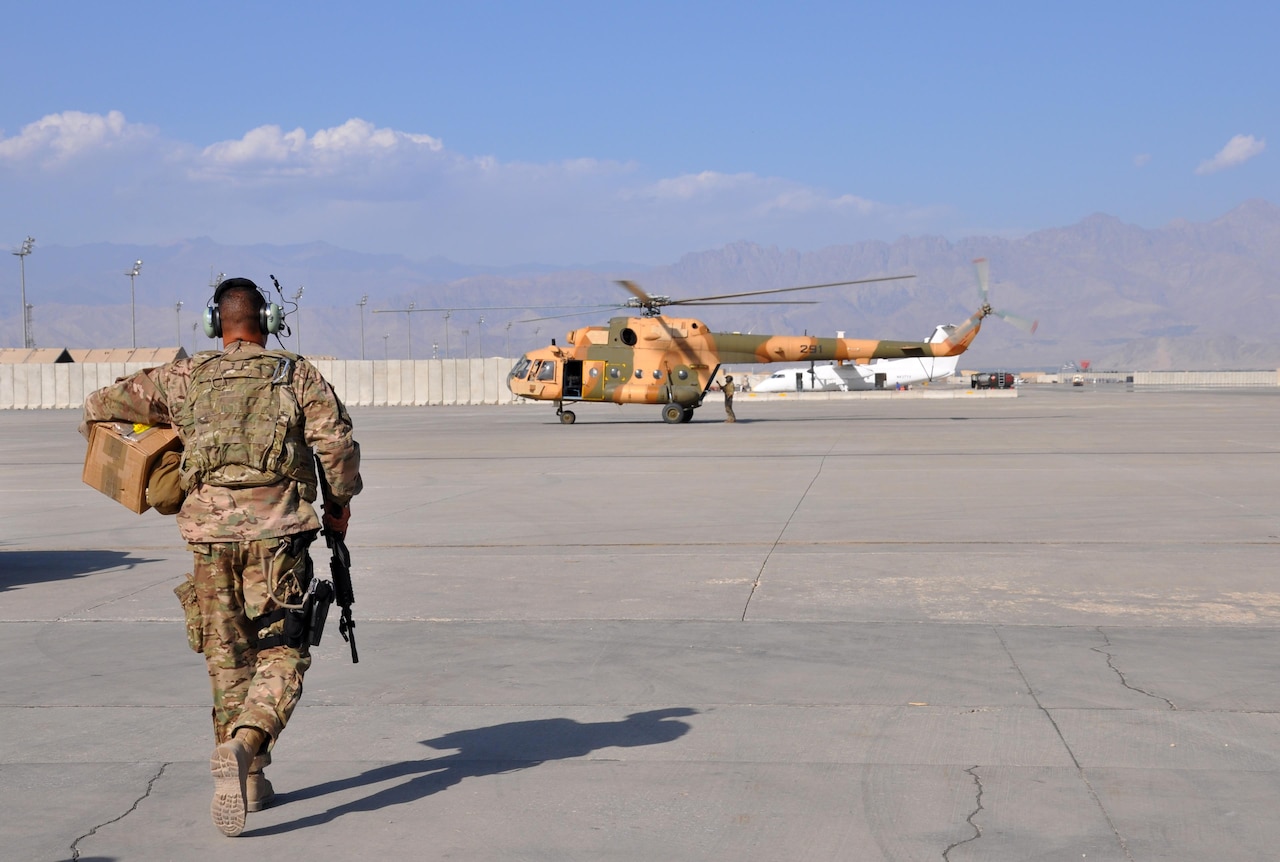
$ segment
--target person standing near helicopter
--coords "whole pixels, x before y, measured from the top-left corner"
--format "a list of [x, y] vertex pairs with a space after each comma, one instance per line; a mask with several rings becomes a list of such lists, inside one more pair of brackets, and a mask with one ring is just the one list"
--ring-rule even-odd
[[729, 423], [736, 422], [736, 417], [733, 408], [733, 396], [735, 391], [735, 387], [732, 375], [726, 375], [722, 390], [724, 397], [724, 402], [726, 417], [725, 422]]

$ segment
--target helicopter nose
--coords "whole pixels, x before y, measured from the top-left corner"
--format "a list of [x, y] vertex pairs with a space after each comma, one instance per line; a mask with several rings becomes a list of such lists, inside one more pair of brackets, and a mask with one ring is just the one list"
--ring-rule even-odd
[[525, 366], [528, 357], [522, 356], [520, 360], [516, 363], [508, 373], [506, 379], [506, 383], [508, 390], [514, 392], [512, 386], [512, 382], [515, 378], [518, 370]]

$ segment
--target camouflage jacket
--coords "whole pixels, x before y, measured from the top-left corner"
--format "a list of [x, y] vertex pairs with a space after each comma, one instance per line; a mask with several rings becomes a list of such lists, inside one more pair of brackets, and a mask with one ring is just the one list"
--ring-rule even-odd
[[[306, 498], [307, 490], [297, 481], [286, 479], [274, 484], [247, 488], [229, 488], [200, 484], [190, 490], [177, 518], [182, 537], [189, 543], [239, 541], [272, 538], [320, 528], [319, 516]], [[302, 433], [328, 483], [333, 501], [344, 505], [362, 489], [359, 445], [352, 436], [352, 421], [344, 405], [327, 382], [314, 366], [300, 356], [294, 368], [292, 385], [304, 418]], [[87, 436], [89, 423], [100, 421], [123, 421], [176, 426], [175, 417], [186, 396], [194, 364], [204, 357], [180, 359], [159, 367], [143, 370], [86, 396], [81, 433]], [[263, 348], [249, 342], [236, 342], [226, 348], [225, 353], [261, 353]]]

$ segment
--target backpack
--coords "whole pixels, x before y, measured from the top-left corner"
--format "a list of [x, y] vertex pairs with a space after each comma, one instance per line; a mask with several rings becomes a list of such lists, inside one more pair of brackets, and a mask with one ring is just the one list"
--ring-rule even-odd
[[291, 479], [303, 484], [305, 499], [314, 499], [317, 482], [314, 459], [303, 435], [304, 416], [292, 387], [294, 369], [300, 356], [282, 351], [267, 351], [241, 356], [212, 352], [205, 356], [197, 356], [185, 398], [175, 417], [184, 441], [180, 483], [188, 491], [200, 484], [232, 488], [260, 487]]

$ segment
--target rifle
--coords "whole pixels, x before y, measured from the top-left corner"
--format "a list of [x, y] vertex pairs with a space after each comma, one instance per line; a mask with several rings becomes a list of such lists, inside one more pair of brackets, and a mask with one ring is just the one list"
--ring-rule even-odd
[[[350, 570], [350, 554], [342, 536], [325, 527], [322, 533], [331, 552], [330, 567], [334, 596], [341, 610], [340, 625], [339, 631], [344, 640], [350, 644], [353, 664], [359, 661], [354, 634], [355, 623], [352, 614], [351, 608], [354, 602], [354, 594]], [[325, 507], [329, 507], [330, 489], [322, 467], [317, 465], [318, 479]], [[313, 643], [318, 643], [318, 637]]]
[[350, 645], [353, 664], [358, 663], [359, 659], [354, 633], [355, 624], [351, 611], [354, 600], [354, 596], [350, 570], [350, 553], [341, 536], [326, 528], [323, 532], [326, 543], [331, 551], [330, 568], [335, 598], [341, 610], [339, 629], [341, 635]]

